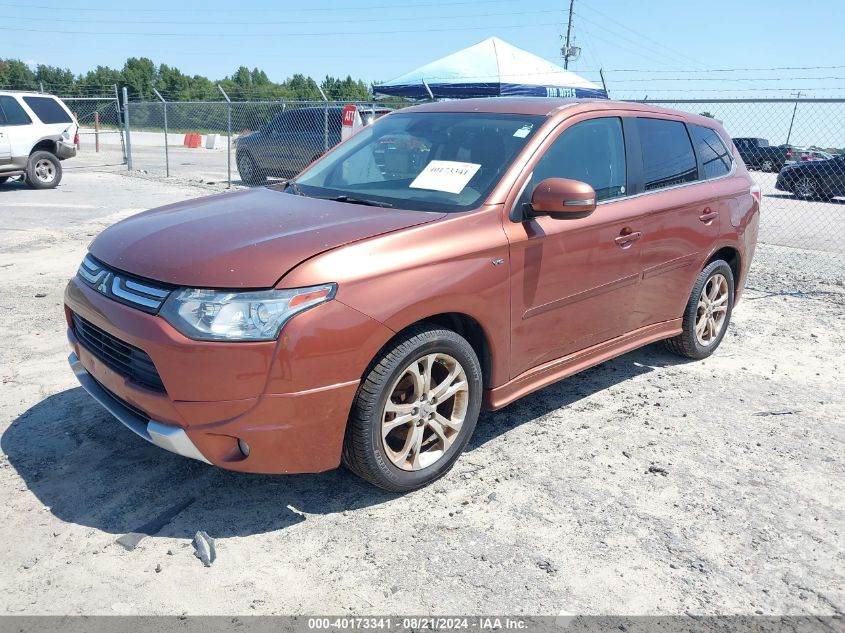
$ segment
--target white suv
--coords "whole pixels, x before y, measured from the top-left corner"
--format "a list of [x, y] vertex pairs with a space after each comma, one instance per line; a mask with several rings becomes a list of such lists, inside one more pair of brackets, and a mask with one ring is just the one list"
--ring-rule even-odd
[[0, 185], [13, 176], [23, 176], [28, 185], [38, 189], [55, 188], [61, 180], [62, 170], [60, 161], [76, 155], [78, 140], [78, 124], [73, 115], [61, 100], [51, 95], [39, 93], [0, 91]]

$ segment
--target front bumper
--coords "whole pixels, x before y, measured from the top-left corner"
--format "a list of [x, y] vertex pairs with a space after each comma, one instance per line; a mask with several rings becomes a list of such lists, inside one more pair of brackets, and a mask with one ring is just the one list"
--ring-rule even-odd
[[[374, 355], [394, 333], [385, 326], [335, 300], [296, 316], [286, 325], [278, 341], [258, 343], [203, 342], [186, 339], [161, 318], [116, 302], [73, 279], [66, 288], [65, 299], [73, 369], [85, 389], [133, 432], [158, 446], [229, 470], [270, 474], [320, 472], [338, 467], [346, 424], [362, 373]], [[77, 338], [71, 316], [73, 312], [117, 338], [146, 352], [151, 357], [166, 388], [164, 392], [151, 390], [120, 373], [95, 354]], [[241, 450], [239, 440], [250, 445], [248, 456]]]
[[210, 463], [195, 446], [182, 428], [163, 424], [140, 414], [140, 412], [129, 407], [101, 386], [85, 368], [75, 353], [71, 353], [68, 359], [70, 366], [81, 385], [91, 396], [125, 426], [137, 435], [149, 442], [159, 447], [182, 456]]

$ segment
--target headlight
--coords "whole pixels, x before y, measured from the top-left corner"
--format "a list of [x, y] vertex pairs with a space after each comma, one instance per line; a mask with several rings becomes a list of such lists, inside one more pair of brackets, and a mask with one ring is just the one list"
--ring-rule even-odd
[[312, 287], [293, 289], [277, 289], [262, 291], [239, 292], [204, 289], [183, 289], [170, 294], [159, 314], [184, 335], [193, 339], [223, 341], [264, 341], [276, 339], [285, 323], [296, 314], [332, 299], [336, 290], [336, 283]]

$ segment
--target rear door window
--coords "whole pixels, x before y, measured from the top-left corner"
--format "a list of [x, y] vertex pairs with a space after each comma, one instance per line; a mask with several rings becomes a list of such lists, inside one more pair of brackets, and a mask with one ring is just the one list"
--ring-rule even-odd
[[638, 123], [643, 165], [645, 191], [651, 191], [695, 181], [698, 177], [697, 163], [690, 138], [684, 122], [652, 118], [638, 118]]
[[31, 120], [26, 112], [13, 96], [6, 95], [0, 95], [0, 109], [2, 109], [6, 120], [6, 125], [23, 125], [30, 124]]
[[71, 123], [72, 119], [62, 106], [54, 99], [50, 97], [26, 96], [22, 98], [43, 124], [52, 124]]
[[695, 143], [695, 147], [704, 172], [703, 177], [707, 179], [717, 178], [729, 173], [732, 167], [733, 159], [721, 138], [715, 130], [697, 125], [690, 125], [689, 128]]
[[595, 191], [597, 202], [626, 195], [626, 167], [625, 148], [622, 123], [619, 117], [604, 117], [579, 122], [566, 129], [552, 144], [534, 168], [531, 184], [526, 189], [526, 193], [529, 198], [533, 189], [543, 179], [555, 177], [577, 180], [591, 185]]

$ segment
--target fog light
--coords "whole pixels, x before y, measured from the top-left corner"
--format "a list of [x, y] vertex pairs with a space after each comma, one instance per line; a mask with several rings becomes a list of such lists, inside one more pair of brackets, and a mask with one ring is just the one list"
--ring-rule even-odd
[[242, 439], [238, 439], [238, 446], [243, 455], [248, 457], [250, 453], [250, 447], [247, 442]]

